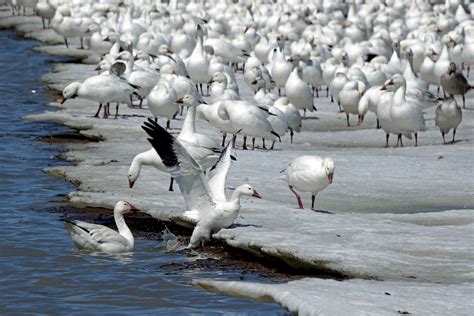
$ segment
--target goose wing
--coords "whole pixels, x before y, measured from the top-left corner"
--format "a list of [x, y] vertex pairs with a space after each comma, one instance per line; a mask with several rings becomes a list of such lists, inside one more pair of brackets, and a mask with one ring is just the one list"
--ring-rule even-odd
[[234, 139], [229, 142], [222, 152], [218, 160], [213, 167], [212, 166], [209, 172], [209, 176], [208, 185], [217, 201], [222, 202], [226, 202], [227, 200], [225, 194], [225, 185], [228, 172], [230, 168], [232, 159], [231, 156], [231, 143], [235, 142], [235, 135]]
[[117, 244], [126, 246], [127, 242], [124, 237], [114, 230], [108, 227], [102, 225], [94, 224], [76, 220], [75, 221], [63, 220], [67, 229], [73, 236], [73, 240], [82, 247], [87, 248], [93, 248], [98, 249], [104, 244]]
[[147, 120], [142, 127], [150, 137], [148, 139], [159, 155], [164, 163], [170, 170], [171, 175], [178, 184], [181, 191], [185, 199], [187, 210], [185, 215], [195, 220], [200, 220], [209, 211], [215, 207], [215, 200], [209, 187], [201, 167], [189, 154], [176, 138], [171, 135], [163, 128], [151, 119]]

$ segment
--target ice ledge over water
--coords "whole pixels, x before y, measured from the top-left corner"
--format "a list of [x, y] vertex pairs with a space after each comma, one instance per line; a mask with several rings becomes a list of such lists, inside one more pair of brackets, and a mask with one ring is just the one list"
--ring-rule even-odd
[[326, 279], [307, 278], [282, 284], [269, 284], [229, 281], [194, 280], [194, 284], [207, 290], [216, 291], [224, 294], [275, 302], [280, 304], [292, 312], [301, 315], [397, 315], [402, 314], [423, 315], [471, 315], [474, 308], [472, 297], [474, 290], [472, 283], [467, 283], [452, 285], [429, 283], [419, 283], [398, 281], [388, 282], [357, 280], [338, 281]]

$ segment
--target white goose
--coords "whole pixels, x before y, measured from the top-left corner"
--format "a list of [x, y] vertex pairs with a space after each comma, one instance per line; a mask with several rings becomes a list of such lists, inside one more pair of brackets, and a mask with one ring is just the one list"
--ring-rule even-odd
[[210, 79], [209, 68], [210, 62], [203, 49], [202, 42], [202, 31], [199, 31], [202, 28], [198, 25], [198, 38], [196, 44], [193, 51], [191, 55], [186, 62], [186, 68], [188, 73], [190, 77], [194, 82], [200, 86], [201, 94], [203, 94], [202, 85], [204, 83], [208, 83]]
[[129, 252], [133, 250], [134, 246], [134, 238], [130, 230], [126, 224], [123, 215], [129, 212], [134, 212], [139, 210], [134, 206], [128, 202], [120, 201], [114, 206], [114, 217], [118, 232], [102, 225], [94, 224], [76, 220], [75, 221], [63, 220], [66, 228], [69, 232], [74, 243], [79, 249], [84, 249], [94, 251], [99, 251], [107, 253], [114, 253]]
[[330, 184], [333, 182], [334, 168], [335, 170], [334, 161], [330, 158], [322, 158], [318, 156], [301, 156], [290, 162], [285, 172], [288, 185], [291, 192], [295, 194], [299, 208], [304, 209], [300, 196], [294, 189], [304, 192], [312, 192], [312, 203], [311, 210], [314, 210], [314, 204], [316, 195]]
[[306, 111], [308, 110], [312, 113], [315, 109], [313, 101], [313, 95], [311, 89], [308, 84], [301, 79], [299, 75], [299, 71], [298, 67], [295, 67], [289, 76], [287, 81], [285, 85], [285, 89], [286, 95], [291, 103], [299, 109], [304, 111], [304, 116], [306, 116]]
[[398, 137], [400, 141], [403, 133], [414, 133], [415, 137], [415, 148], [417, 145], [418, 131], [426, 131], [425, 120], [421, 108], [415, 103], [406, 99], [406, 82], [402, 74], [395, 74], [389, 81], [385, 83], [385, 86], [392, 85], [398, 87], [394, 94], [392, 106], [390, 110], [390, 114], [392, 121], [398, 130]]
[[255, 138], [258, 137], [272, 140], [273, 141], [280, 140], [280, 136], [274, 131], [273, 131], [270, 123], [267, 119], [269, 115], [268, 110], [251, 104], [244, 101], [236, 101], [226, 100], [221, 103], [218, 109], [218, 115], [221, 119], [230, 121], [231, 126], [236, 130], [240, 130], [244, 136], [244, 140], [242, 148], [245, 150], [247, 149], [246, 141], [248, 136], [252, 136], [252, 150], [255, 146]]
[[229, 202], [225, 196], [225, 181], [231, 162], [231, 147], [229, 142], [214, 169], [214, 174], [210, 180], [206, 179], [202, 169], [177, 140], [157, 124], [149, 119], [142, 127], [150, 136], [149, 140], [160, 156], [167, 167], [171, 169], [171, 174], [175, 178], [186, 201], [187, 211], [183, 214], [197, 223], [190, 240], [188, 248], [194, 248], [211, 238], [212, 233], [232, 225], [240, 210], [240, 199], [242, 195], [246, 195], [261, 198], [260, 194], [248, 184], [237, 186]]
[[[98, 117], [103, 104], [108, 104], [112, 102], [122, 103], [126, 103], [130, 101], [132, 95], [138, 87], [133, 85], [113, 74], [104, 74], [90, 77], [83, 81], [82, 83], [78, 82], [72, 82], [63, 89], [63, 98], [60, 104], [62, 104], [68, 99], [72, 99], [78, 97], [93, 101], [99, 102], [99, 107], [94, 117]], [[104, 109], [104, 118], [108, 118], [108, 105]], [[118, 114], [118, 105], [117, 105], [115, 118], [117, 118]]]
[[168, 81], [161, 78], [157, 85], [152, 89], [150, 93], [147, 97], [147, 103], [149, 108], [151, 112], [155, 118], [162, 117], [167, 118], [167, 123], [166, 127], [170, 130], [170, 121], [173, 116], [179, 111], [179, 107], [177, 103], [177, 96], [175, 90], [171, 86]]

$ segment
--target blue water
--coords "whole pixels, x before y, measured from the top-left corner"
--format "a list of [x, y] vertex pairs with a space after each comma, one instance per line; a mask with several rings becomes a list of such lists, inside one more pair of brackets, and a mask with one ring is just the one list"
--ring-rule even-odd
[[[281, 314], [286, 312], [278, 305], [228, 297], [206, 292], [191, 285], [190, 281], [195, 278], [239, 279], [242, 271], [211, 269], [206, 271], [166, 268], [162, 266], [172, 263], [184, 263], [191, 259], [182, 254], [165, 254], [158, 240], [136, 240], [136, 250], [133, 254], [117, 256], [93, 255], [82, 253], [76, 249], [59, 219], [61, 214], [50, 212], [60, 198], [74, 189], [70, 184], [43, 174], [42, 168], [63, 163], [56, 158], [61, 149], [59, 145], [41, 143], [36, 138], [60, 132], [67, 132], [66, 128], [50, 123], [29, 122], [21, 119], [22, 116], [47, 110], [46, 105], [52, 98], [39, 78], [51, 70], [54, 57], [30, 51], [36, 42], [16, 39], [12, 32], [0, 31], [0, 38], [0, 260], [0, 315], [11, 314], [132, 314], [181, 314], [200, 313]], [[246, 281], [257, 277], [245, 274]]]

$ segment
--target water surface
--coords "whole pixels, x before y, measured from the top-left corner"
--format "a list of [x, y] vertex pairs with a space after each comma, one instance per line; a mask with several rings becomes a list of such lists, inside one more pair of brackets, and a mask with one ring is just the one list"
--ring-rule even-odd
[[[203, 271], [192, 269], [175, 269], [165, 266], [171, 263], [184, 263], [193, 259], [181, 254], [164, 253], [160, 243], [154, 240], [137, 240], [134, 254], [112, 256], [87, 254], [77, 250], [59, 219], [61, 214], [48, 211], [56, 206], [56, 201], [74, 189], [72, 185], [44, 174], [42, 168], [63, 163], [56, 158], [61, 149], [59, 145], [41, 143], [36, 138], [54, 133], [68, 132], [67, 128], [50, 123], [29, 122], [22, 120], [22, 116], [47, 110], [46, 105], [52, 98], [39, 78], [51, 70], [54, 57], [30, 51], [37, 42], [16, 39], [12, 32], [0, 31], [0, 191], [2, 198], [0, 204], [0, 314], [44, 313], [49, 314], [113, 314], [132, 313], [136, 314], [243, 313], [280, 314], [286, 312], [279, 305], [234, 298], [206, 292], [191, 285], [190, 281], [194, 278], [240, 279], [242, 271], [238, 269], [233, 270], [207, 269]], [[245, 274], [246, 281], [258, 278], [250, 274]]]

